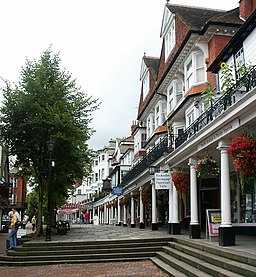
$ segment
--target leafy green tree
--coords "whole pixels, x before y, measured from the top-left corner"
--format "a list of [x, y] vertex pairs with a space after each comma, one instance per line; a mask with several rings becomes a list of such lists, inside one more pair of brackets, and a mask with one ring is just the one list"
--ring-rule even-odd
[[[19, 83], [13, 87], [7, 80], [3, 92], [4, 98], [1, 110], [1, 120], [3, 125], [2, 132], [2, 137], [9, 148], [10, 154], [17, 157], [16, 165], [22, 167], [23, 171], [31, 172], [37, 186], [39, 200], [38, 215], [38, 233], [42, 234], [42, 223], [43, 199], [49, 196], [52, 209], [63, 201], [67, 196], [67, 189], [80, 180], [89, 173], [91, 168], [90, 157], [91, 157], [87, 142], [93, 132], [89, 125], [92, 119], [92, 112], [98, 108], [99, 104], [97, 99], [94, 99], [83, 92], [80, 88], [76, 86], [76, 81], [72, 79], [71, 74], [60, 69], [60, 59], [59, 54], [54, 54], [50, 48], [43, 52], [38, 62], [35, 60], [31, 61], [27, 60], [21, 71]], [[49, 178], [49, 154], [47, 146], [47, 141], [52, 137], [55, 141], [55, 145], [52, 154], [52, 158], [55, 162], [52, 172], [51, 185], [50, 191], [47, 190]]]

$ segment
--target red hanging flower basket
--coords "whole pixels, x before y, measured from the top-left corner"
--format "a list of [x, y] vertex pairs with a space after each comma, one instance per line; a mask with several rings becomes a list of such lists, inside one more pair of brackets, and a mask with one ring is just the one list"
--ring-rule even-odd
[[142, 189], [142, 203], [145, 205], [149, 205], [151, 203], [152, 195], [152, 189], [151, 185], [145, 185], [147, 186], [143, 186]]
[[181, 171], [177, 171], [172, 174], [172, 180], [177, 191], [179, 195], [185, 195], [189, 189], [190, 184], [189, 173], [187, 172]]
[[229, 152], [234, 160], [234, 166], [236, 171], [241, 173], [245, 176], [253, 175], [256, 174], [256, 137], [251, 134], [242, 134], [232, 140], [229, 148]]
[[209, 155], [206, 156], [206, 157], [198, 161], [198, 162], [196, 165], [197, 176], [200, 177], [208, 175], [218, 175], [219, 173], [219, 166], [217, 162]]

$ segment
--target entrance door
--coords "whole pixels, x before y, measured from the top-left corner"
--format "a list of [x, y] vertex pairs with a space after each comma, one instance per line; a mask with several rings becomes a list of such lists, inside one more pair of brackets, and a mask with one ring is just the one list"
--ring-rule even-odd
[[201, 180], [200, 199], [200, 207], [199, 209], [200, 213], [200, 217], [201, 229], [205, 230], [206, 226], [206, 210], [209, 209], [219, 209], [220, 207], [218, 179], [215, 177], [213, 178], [209, 178]]

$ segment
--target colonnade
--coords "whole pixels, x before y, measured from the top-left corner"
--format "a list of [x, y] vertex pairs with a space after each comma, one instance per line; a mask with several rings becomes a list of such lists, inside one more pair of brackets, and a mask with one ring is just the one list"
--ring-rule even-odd
[[[217, 148], [220, 152], [221, 193], [221, 222], [219, 230], [220, 245], [226, 246], [235, 244], [235, 235], [232, 228], [231, 217], [231, 210], [230, 201], [231, 197], [230, 186], [230, 181], [228, 144], [221, 140], [218, 144]], [[192, 239], [196, 239], [200, 238], [200, 226], [199, 217], [198, 188], [196, 172], [196, 161], [192, 157], [188, 160], [188, 164], [190, 173], [190, 212], [189, 237]], [[181, 234], [181, 228], [179, 218], [178, 195], [177, 191], [171, 180], [171, 184], [168, 195], [169, 197], [169, 214], [167, 232], [171, 234]], [[106, 204], [104, 204], [104, 211], [101, 211], [98, 206], [99, 223], [102, 224], [111, 223], [114, 217], [117, 224], [120, 225], [127, 226], [127, 208], [125, 204], [121, 207], [120, 202], [120, 198], [119, 196], [117, 206], [113, 211], [113, 207], [111, 207], [110, 212]], [[156, 192], [154, 178], [151, 178], [152, 197], [151, 202], [151, 208], [152, 230], [158, 230], [156, 202]], [[144, 215], [144, 206], [142, 200], [142, 189], [140, 186], [139, 193], [139, 197], [138, 201], [139, 205], [139, 216], [140, 220], [139, 225], [140, 228], [145, 228]], [[130, 192], [131, 200], [130, 205], [131, 209], [130, 220], [130, 225], [133, 229], [135, 226], [135, 206], [133, 192]], [[176, 171], [176, 168], [172, 168], [172, 172]], [[123, 217], [121, 220], [121, 213]]]

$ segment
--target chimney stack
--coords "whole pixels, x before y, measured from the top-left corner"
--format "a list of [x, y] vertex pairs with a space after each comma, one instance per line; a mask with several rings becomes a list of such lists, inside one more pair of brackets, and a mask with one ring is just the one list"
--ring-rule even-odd
[[241, 0], [239, 1], [240, 9], [239, 7], [240, 11], [240, 18], [244, 20], [247, 20], [254, 11], [256, 8], [256, 0]]

